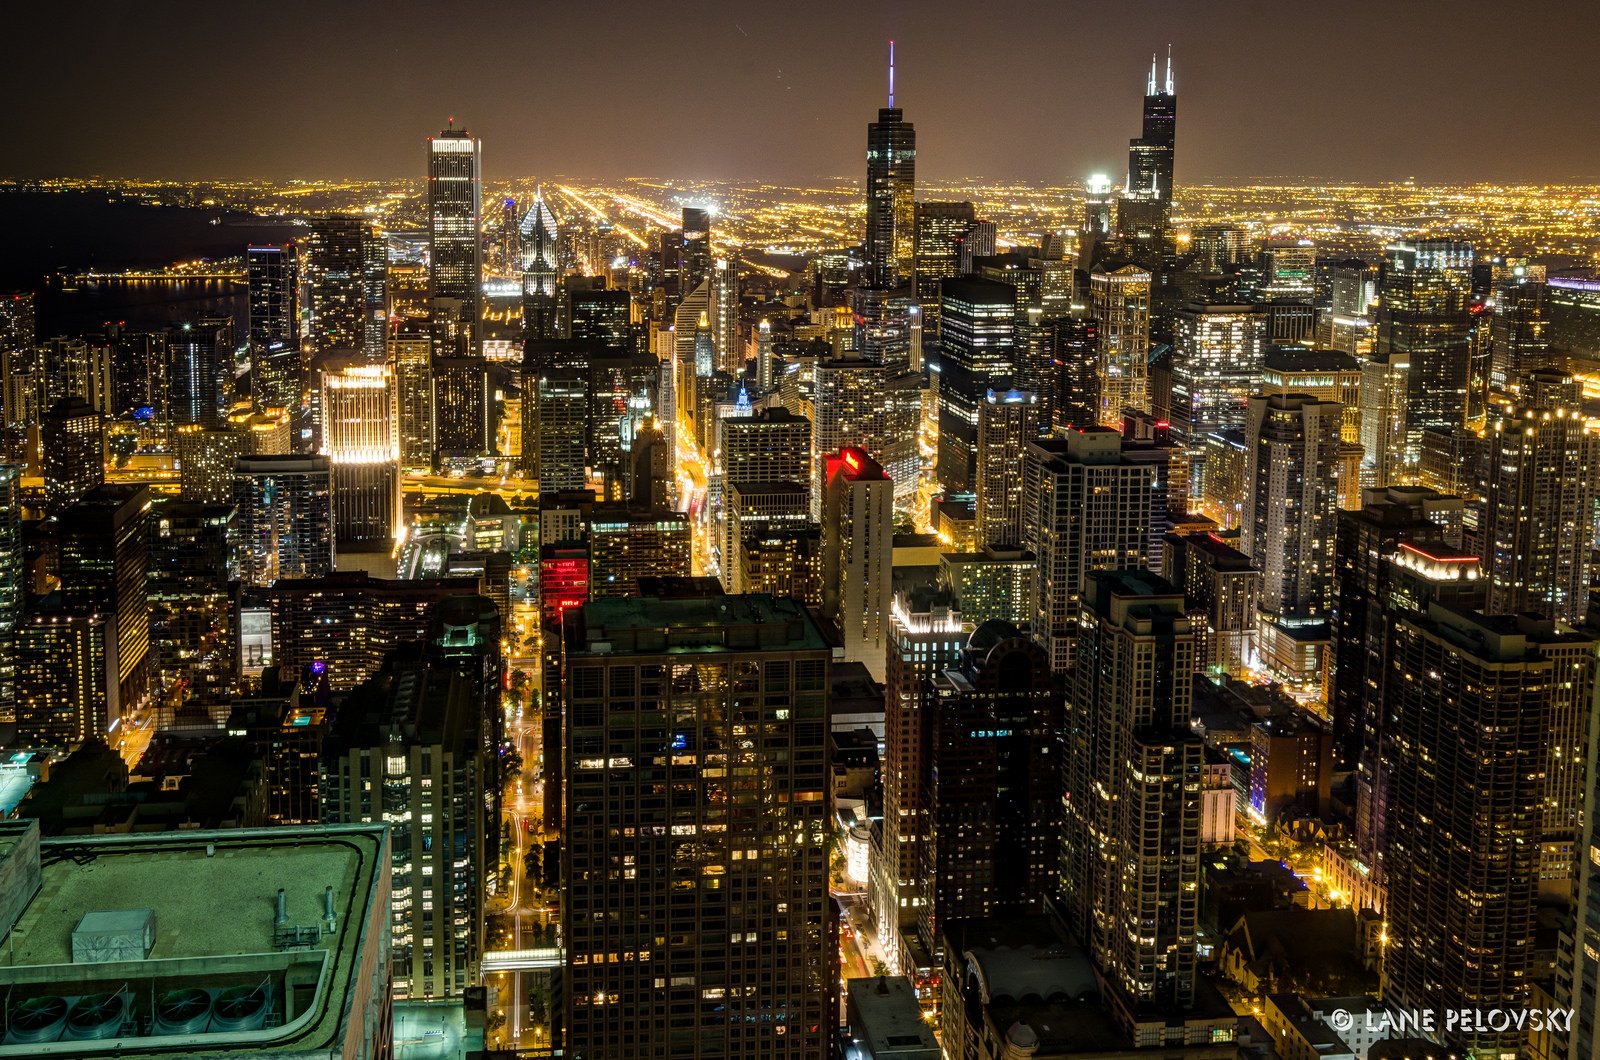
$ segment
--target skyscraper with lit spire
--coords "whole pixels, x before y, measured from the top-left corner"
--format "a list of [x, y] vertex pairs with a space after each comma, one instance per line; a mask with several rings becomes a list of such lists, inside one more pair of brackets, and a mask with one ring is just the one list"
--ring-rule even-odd
[[910, 278], [913, 268], [915, 215], [914, 193], [915, 153], [915, 128], [903, 119], [902, 111], [895, 106], [894, 83], [894, 42], [890, 41], [888, 106], [879, 110], [878, 120], [869, 124], [867, 152], [867, 213], [865, 247], [869, 283], [874, 286], [892, 287]]
[[1145, 260], [1152, 262], [1160, 258], [1170, 225], [1172, 201], [1176, 114], [1176, 99], [1169, 45], [1164, 81], [1158, 83], [1157, 57], [1153, 55], [1143, 106], [1142, 133], [1130, 142], [1128, 171], [1118, 215], [1119, 232]]

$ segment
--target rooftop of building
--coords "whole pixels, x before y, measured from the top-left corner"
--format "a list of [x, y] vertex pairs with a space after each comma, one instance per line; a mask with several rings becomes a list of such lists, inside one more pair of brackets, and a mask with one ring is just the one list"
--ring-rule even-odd
[[851, 978], [846, 981], [847, 1007], [851, 1020], [848, 1035], [867, 1045], [866, 1055], [874, 1057], [913, 1055], [909, 1050], [924, 1049], [929, 1056], [937, 1056], [938, 1044], [931, 1027], [923, 1017], [920, 1002], [909, 978], [902, 976], [880, 976], [873, 978]]
[[1234, 544], [1215, 533], [1207, 532], [1181, 535], [1169, 534], [1164, 537], [1169, 544], [1180, 543], [1183, 547], [1205, 555], [1210, 566], [1222, 571], [1248, 571], [1256, 569], [1250, 558], [1241, 552]]
[[1269, 348], [1264, 358], [1263, 367], [1268, 371], [1291, 372], [1327, 372], [1336, 371], [1357, 372], [1360, 368], [1359, 362], [1351, 354], [1336, 350], [1287, 345], [1274, 345]]
[[646, 596], [601, 599], [584, 603], [567, 634], [568, 655], [620, 655], [693, 654], [781, 650], [828, 650], [832, 646], [809, 611], [799, 601], [762, 594], [673, 598]]
[[[379, 824], [45, 839], [40, 845], [37, 887], [0, 949], [0, 984], [15, 1005], [24, 998], [69, 999], [104, 993], [128, 995], [121, 1023], [112, 1022], [97, 1041], [75, 1041], [65, 1055], [190, 1056], [207, 1054], [329, 1055], [342, 1049], [360, 976], [373, 974], [361, 966], [376, 903], [386, 903], [387, 829]], [[238, 1002], [265, 999], [266, 1012], [255, 1027], [223, 1033], [214, 1020], [160, 1033], [147, 1016], [181, 989], [212, 994], [239, 987]], [[47, 1055], [54, 1037], [0, 1043], [0, 1057]], [[293, 939], [276, 923], [275, 896], [283, 888], [288, 928], [300, 930]], [[109, 937], [86, 938], [84, 916], [97, 911]], [[332, 887], [332, 922], [324, 920], [326, 887]], [[0, 831], [0, 857], [7, 837]]]

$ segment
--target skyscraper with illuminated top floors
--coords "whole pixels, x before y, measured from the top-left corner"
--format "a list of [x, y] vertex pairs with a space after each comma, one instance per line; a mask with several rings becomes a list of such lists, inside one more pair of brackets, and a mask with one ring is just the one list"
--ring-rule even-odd
[[844, 642], [844, 660], [864, 663], [877, 681], [884, 680], [889, 634], [893, 532], [893, 483], [880, 464], [859, 448], [845, 448], [826, 458], [826, 477], [822, 507], [823, 560], [823, 612], [838, 627]]
[[893, 45], [890, 41], [888, 106], [879, 109], [878, 120], [869, 124], [867, 150], [867, 213], [865, 247], [870, 284], [891, 288], [913, 276], [915, 212], [914, 194], [915, 174], [915, 128], [894, 104], [894, 68]]
[[459, 300], [461, 322], [470, 332], [469, 348], [476, 352], [480, 341], [482, 258], [480, 230], [481, 202], [481, 143], [465, 129], [455, 127], [452, 119], [446, 129], [428, 140], [428, 229], [430, 256], [430, 298]]
[[400, 514], [400, 449], [394, 369], [384, 365], [349, 365], [323, 375], [323, 450], [331, 462], [337, 548], [358, 550], [387, 548], [396, 538]]

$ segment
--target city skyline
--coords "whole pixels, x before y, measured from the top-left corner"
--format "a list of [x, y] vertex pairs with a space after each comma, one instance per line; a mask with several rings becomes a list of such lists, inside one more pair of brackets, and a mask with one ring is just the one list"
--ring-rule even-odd
[[[1126, 130], [1150, 54], [1171, 46], [1186, 115], [1178, 183], [1279, 175], [1335, 180], [1571, 180], [1600, 167], [1600, 143], [1568, 134], [1560, 99], [1583, 90], [1581, 42], [1600, 30], [1600, 14], [1563, 7], [1564, 34], [1544, 34], [1544, 18], [1509, 19], [1488, 3], [1392, 8], [1370, 3], [1311, 9], [1231, 1], [1199, 8], [1152, 0], [1110, 11], [1079, 5], [1010, 5], [1031, 13], [1025, 36], [997, 11], [968, 16], [956, 4], [825, 6], [805, 20], [714, 3], [690, 13], [635, 4], [608, 5], [606, 12], [481, 4], [461, 17], [506, 30], [478, 37], [479, 60], [456, 68], [429, 60], [433, 22], [398, 5], [289, 6], [284, 17], [262, 26], [194, 4], [103, 6], [98, 19], [72, 25], [75, 77], [61, 81], [45, 46], [8, 54], [0, 82], [29, 105], [13, 114], [16, 153], [5, 176], [109, 175], [184, 179], [390, 177], [414, 171], [415, 132], [454, 117], [489, 143], [486, 176], [544, 172], [626, 175], [645, 171], [797, 180], [852, 172], [859, 154], [852, 120], [886, 99], [885, 44], [898, 41], [897, 103], [921, 128], [919, 177], [1078, 180], [1094, 171], [1120, 175]], [[251, 71], [286, 66], [270, 93], [255, 78], [225, 77], [196, 88], [192, 56], [208, 48]], [[1492, 34], [1495, 90], [1476, 93], [1469, 108], [1457, 102], [1469, 76], [1456, 57]], [[55, 12], [19, 11], [12, 42], [57, 40], [68, 28]], [[188, 149], [177, 157], [162, 133], [176, 122], [184, 126]], [[1490, 161], [1479, 148], [1483, 129], [1495, 128], [1500, 147]], [[339, 73], [337, 80], [286, 76], [296, 66]], [[601, 60], [562, 41], [602, 40]], [[1315, 136], [1280, 135], [1308, 121]], [[1384, 33], [1363, 32], [1381, 11]], [[645, 91], [652, 107], [631, 106]]]

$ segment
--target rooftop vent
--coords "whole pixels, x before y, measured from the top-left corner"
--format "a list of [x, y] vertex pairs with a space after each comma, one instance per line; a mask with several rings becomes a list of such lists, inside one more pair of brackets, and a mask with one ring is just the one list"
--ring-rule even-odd
[[154, 909], [137, 909], [89, 912], [82, 917], [72, 934], [71, 944], [73, 963], [95, 963], [144, 960], [148, 957], [155, 942], [156, 924]]

